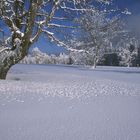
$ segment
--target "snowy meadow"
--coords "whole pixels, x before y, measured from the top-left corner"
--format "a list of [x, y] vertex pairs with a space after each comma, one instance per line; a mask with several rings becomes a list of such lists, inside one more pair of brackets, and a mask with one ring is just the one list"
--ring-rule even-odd
[[94, 70], [89, 67], [78, 66], [54, 65], [28, 65], [18, 64], [13, 67], [8, 74], [7, 80], [0, 80], [0, 140], [48, 140], [140, 140], [140, 113], [139, 109], [140, 103], [140, 68], [112, 67], [98, 67]]

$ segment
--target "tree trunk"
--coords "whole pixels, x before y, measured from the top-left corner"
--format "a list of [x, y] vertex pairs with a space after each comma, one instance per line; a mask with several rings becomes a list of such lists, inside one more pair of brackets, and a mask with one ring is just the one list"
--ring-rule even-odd
[[0, 54], [1, 55], [0, 58], [0, 79], [6, 79], [7, 74], [10, 68], [15, 64], [13, 60], [14, 56], [13, 58], [8, 56], [8, 54], [6, 57], [6, 55], [2, 57], [1, 56], [3, 55]]
[[7, 74], [10, 68], [6, 68], [2, 67], [0, 69], [0, 79], [6, 79]]
[[94, 63], [92, 67], [94, 70], [96, 68], [98, 60], [99, 48], [100, 47], [96, 46], [95, 51], [95, 56], [93, 61]]
[[97, 61], [95, 57], [93, 61], [94, 61], [94, 63], [92, 67], [92, 69], [95, 69], [97, 64]]
[[18, 58], [15, 56], [13, 56], [9, 58], [9, 56], [6, 56], [4, 61], [0, 61], [0, 79], [4, 79], [2, 80], [6, 79], [7, 74], [11, 67], [16, 64], [22, 59], [25, 57], [21, 57], [19, 58], [18, 56]]
[[97, 64], [96, 63], [98, 62], [94, 62], [93, 69], [95, 69]]

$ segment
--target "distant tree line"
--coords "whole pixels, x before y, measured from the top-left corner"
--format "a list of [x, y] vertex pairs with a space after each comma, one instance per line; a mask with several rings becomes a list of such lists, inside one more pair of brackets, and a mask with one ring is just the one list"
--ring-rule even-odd
[[[61, 53], [58, 55], [53, 54], [49, 55], [46, 53], [41, 52], [37, 47], [35, 49], [34, 47], [30, 54], [23, 59], [20, 63], [31, 64], [56, 64], [77, 65], [88, 65], [93, 66], [94, 62], [93, 56], [82, 52], [83, 53], [77, 52], [70, 52], [69, 54]], [[131, 66], [135, 67], [140, 66], [140, 47], [136, 48], [135, 47], [135, 46], [130, 45], [130, 46], [127, 50], [126, 48], [122, 49], [119, 50], [119, 49], [107, 51], [101, 56], [97, 64], [99, 65], [110, 66], [126, 66], [130, 67]]]

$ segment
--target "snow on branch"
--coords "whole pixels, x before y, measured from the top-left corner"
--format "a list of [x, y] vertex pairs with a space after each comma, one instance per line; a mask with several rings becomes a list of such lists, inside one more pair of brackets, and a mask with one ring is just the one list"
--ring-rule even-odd
[[126, 8], [123, 12], [122, 10], [122, 14], [129, 15], [133, 14]]
[[63, 25], [51, 23], [47, 25], [49, 26], [47, 27], [53, 27], [66, 28], [70, 28], [74, 29], [78, 27], [70, 26]]
[[53, 19], [58, 20], [68, 20], [68, 18], [60, 17], [58, 17], [54, 16]]
[[4, 52], [2, 51], [7, 51], [12, 50], [8, 47], [7, 47], [0, 49], [0, 53]]
[[94, 9], [90, 9], [82, 8], [75, 8], [64, 6], [60, 6], [61, 9], [71, 11], [83, 12], [94, 11]]
[[120, 19], [118, 18], [114, 20], [109, 23], [106, 23], [108, 24], [103, 27], [99, 29], [102, 31], [106, 31], [110, 28], [112, 28], [115, 24], [119, 23]]
[[33, 35], [35, 36], [30, 39], [30, 43], [33, 43], [38, 40], [39, 37], [42, 32], [42, 30], [43, 29], [39, 28], [35, 35]]
[[54, 4], [50, 13], [48, 17], [47, 19], [46, 17], [46, 25], [48, 25], [48, 24], [52, 19], [55, 13], [55, 12], [57, 9], [60, 3], [60, 0], [54, 0]]
[[111, 0], [95, 0], [101, 3], [103, 3], [108, 5], [113, 1]]
[[88, 52], [84, 50], [79, 50], [71, 48], [69, 47], [71, 46], [69, 46], [55, 37], [54, 35], [55, 34], [46, 30], [42, 30], [43, 33], [47, 34], [48, 38], [53, 42], [57, 43], [59, 46], [64, 47], [69, 51], [74, 52], [80, 52], [78, 53], [84, 52]]
[[13, 19], [8, 18], [10, 17], [5, 16], [1, 17], [4, 19], [9, 26], [13, 32], [21, 36], [22, 38], [24, 35], [25, 34], [21, 32], [16, 26], [12, 20]]

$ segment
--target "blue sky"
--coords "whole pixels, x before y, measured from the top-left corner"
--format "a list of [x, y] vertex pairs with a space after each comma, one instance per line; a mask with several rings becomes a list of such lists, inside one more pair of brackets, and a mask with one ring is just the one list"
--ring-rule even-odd
[[[132, 14], [132, 15], [127, 16], [121, 18], [125, 18], [127, 21], [127, 27], [131, 30], [132, 30], [136, 32], [140, 35], [140, 0], [113, 0], [113, 6], [117, 7], [121, 10], [123, 11], [126, 7]], [[45, 36], [41, 36], [39, 40], [32, 46], [34, 47], [38, 47], [41, 51], [50, 53], [57, 53], [64, 52], [65, 50], [64, 48], [60, 47], [59, 47], [55, 44], [50, 42]]]
[[[139, 29], [140, 19], [140, 0], [114, 0], [113, 5], [116, 6], [123, 11], [125, 8], [129, 8], [127, 9], [133, 14], [131, 15], [130, 15], [126, 17], [125, 17], [128, 21], [128, 28], [132, 28], [133, 31], [134, 29], [133, 30], [134, 26], [136, 29], [135, 29], [136, 31], [138, 27]], [[41, 37], [40, 40], [33, 46], [39, 47], [40, 50], [50, 53], [57, 53], [62, 52], [66, 49], [59, 47], [57, 47], [57, 45], [53, 43], [51, 43], [46, 39], [44, 38], [46, 37]], [[140, 30], [137, 31], [140, 33]]]

